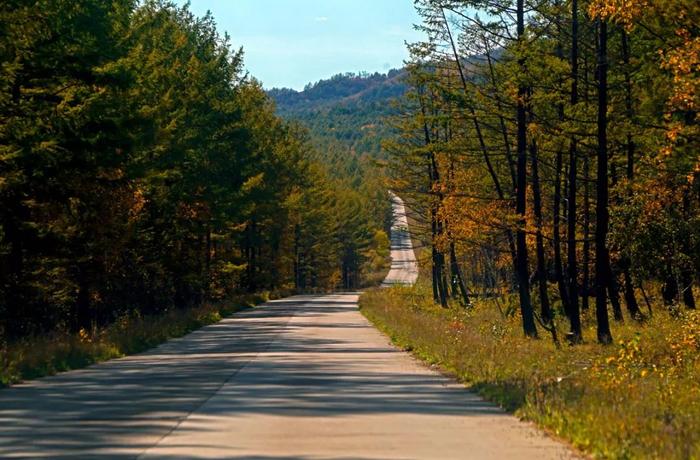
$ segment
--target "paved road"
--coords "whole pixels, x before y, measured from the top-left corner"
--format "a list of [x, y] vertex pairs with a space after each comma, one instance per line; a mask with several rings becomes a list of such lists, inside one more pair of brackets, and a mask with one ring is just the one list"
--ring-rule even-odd
[[393, 223], [391, 229], [391, 254], [392, 262], [390, 270], [382, 285], [387, 286], [399, 284], [414, 284], [418, 276], [418, 266], [411, 239], [408, 229], [408, 223], [404, 203], [402, 199], [396, 195], [390, 192], [392, 201], [393, 213]]
[[143, 458], [148, 459], [213, 458], [271, 460], [294, 459], [449, 459], [504, 458], [537, 459], [569, 457], [567, 449], [484, 401], [390, 345], [387, 339], [373, 328], [357, 310], [357, 293], [341, 293], [323, 296], [297, 296], [268, 303], [138, 355], [31, 382], [0, 391], [0, 457], [102, 458]]

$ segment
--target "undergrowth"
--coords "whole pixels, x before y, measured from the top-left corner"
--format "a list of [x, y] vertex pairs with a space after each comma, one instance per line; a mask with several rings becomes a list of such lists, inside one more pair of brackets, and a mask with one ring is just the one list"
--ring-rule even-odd
[[[433, 303], [431, 294], [424, 286], [369, 290], [360, 299], [361, 311], [399, 345], [427, 361], [438, 365], [489, 399], [567, 440], [583, 451], [599, 458], [640, 458], [679, 459], [700, 458], [700, 315], [695, 312], [685, 312], [675, 316], [660, 308], [642, 325], [629, 320], [623, 324], [613, 324], [616, 342], [608, 347], [594, 343], [595, 334], [593, 312], [584, 312], [586, 344], [556, 348], [544, 331], [540, 340], [524, 339], [519, 317], [502, 315], [516, 299], [506, 299], [506, 305], [496, 305], [494, 298], [477, 300], [473, 309], [443, 309]], [[559, 331], [566, 330], [563, 319], [559, 318]]]
[[109, 326], [91, 331], [82, 330], [76, 334], [61, 333], [57, 332], [44, 336], [34, 336], [9, 344], [0, 357], [0, 387], [23, 381], [74, 369], [82, 368], [91, 364], [144, 351], [173, 338], [181, 337], [201, 327], [215, 323], [236, 312], [279, 297], [281, 293], [262, 293], [235, 297], [227, 301], [214, 304], [206, 304], [196, 307], [170, 310], [156, 315], [143, 315], [133, 314], [123, 316]]

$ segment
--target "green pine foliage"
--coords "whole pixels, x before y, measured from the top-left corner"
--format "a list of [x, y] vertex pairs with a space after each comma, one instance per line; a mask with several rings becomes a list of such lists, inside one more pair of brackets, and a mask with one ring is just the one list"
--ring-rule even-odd
[[386, 118], [396, 113], [396, 106], [393, 101], [403, 96], [407, 88], [404, 79], [406, 73], [402, 70], [392, 70], [385, 74], [351, 73], [335, 75], [329, 79], [307, 85], [303, 91], [298, 92], [287, 88], [269, 90], [268, 94], [276, 101], [278, 114], [286, 119], [297, 120], [309, 128], [312, 141], [322, 156], [321, 161], [331, 165], [340, 177], [360, 176], [368, 171], [373, 160], [384, 160], [386, 156], [381, 146], [381, 141], [392, 134], [393, 130], [386, 122]]
[[349, 216], [343, 224], [340, 248], [343, 258], [343, 266], [340, 275], [343, 286], [376, 284], [388, 270], [388, 230], [392, 219], [385, 174], [386, 153], [382, 146], [382, 141], [393, 134], [394, 129], [386, 120], [397, 111], [396, 99], [404, 95], [406, 88], [404, 70], [391, 70], [387, 74], [351, 73], [341, 74], [306, 86], [302, 92], [286, 88], [269, 90], [268, 95], [275, 101], [277, 114], [284, 119], [303, 126], [308, 130], [309, 140], [315, 153], [314, 160], [326, 169], [334, 188], [342, 190], [341, 215]]
[[376, 204], [386, 198], [377, 178], [369, 188], [337, 173], [332, 175], [303, 128], [276, 115], [274, 104], [256, 81], [242, 74], [243, 53], [217, 32], [213, 16], [196, 17], [186, 8], [165, 1], [99, 0], [8, 0], [0, 8], [0, 337], [2, 344], [49, 331], [86, 332], [132, 314], [155, 315], [245, 293], [285, 289], [314, 290], [356, 287], [384, 249], [376, 246], [375, 233], [384, 228], [385, 208]]

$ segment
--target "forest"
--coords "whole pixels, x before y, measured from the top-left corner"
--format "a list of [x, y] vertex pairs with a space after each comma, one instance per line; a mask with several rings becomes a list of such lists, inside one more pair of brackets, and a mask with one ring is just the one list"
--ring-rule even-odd
[[[434, 302], [447, 306], [449, 297], [468, 307], [471, 292], [479, 295], [516, 291], [524, 334], [533, 337], [546, 333], [574, 344], [582, 341], [581, 313], [594, 310], [597, 342], [610, 343], [614, 337], [610, 322], [643, 321], [651, 315], [647, 287], [658, 285], [666, 307], [678, 312], [696, 308], [695, 294], [700, 268], [700, 162], [698, 136], [698, 4], [689, 1], [623, 2], [612, 0], [529, 3], [528, 2], [416, 1], [427, 40], [410, 45], [411, 59], [407, 66], [410, 91], [393, 123], [400, 134], [386, 142], [394, 188], [409, 197], [429, 249]], [[561, 313], [569, 320], [565, 331], [558, 333], [552, 318]]]
[[9, 0], [0, 5], [0, 258], [0, 339], [2, 351], [19, 340], [50, 333], [87, 335], [122, 318], [148, 316], [192, 307], [242, 293], [308, 291], [358, 287], [371, 272], [382, 269], [388, 246], [385, 230], [388, 201], [384, 190], [333, 176], [327, 163], [320, 162], [305, 128], [298, 123], [282, 120], [260, 83], [243, 71], [243, 51], [234, 47], [228, 36], [218, 33], [213, 16], [196, 17], [187, 9], [165, 1], [45, 1]]
[[[554, 435], [550, 444], [598, 458], [700, 458], [700, 112], [700, 4], [695, 0], [403, 0], [416, 6], [418, 40], [406, 44], [408, 60], [389, 73], [343, 73], [308, 84], [303, 90], [267, 88], [245, 69], [246, 54], [209, 13], [199, 17], [185, 4], [167, 0], [4, 0], [0, 5], [0, 388], [0, 415], [13, 429], [0, 430], [0, 452], [50, 457], [91, 448], [101, 456], [115, 448], [182, 448], [187, 458], [214, 448], [238, 457], [247, 442], [256, 459], [273, 444], [275, 458], [296, 447], [304, 458], [381, 458], [391, 448], [463, 453], [471, 441], [485, 452], [512, 448], [534, 459], [545, 450], [527, 450], [531, 432], [488, 400]], [[227, 2], [228, 14], [246, 12], [262, 31], [279, 11], [241, 8], [241, 3]], [[305, 24], [333, 29], [333, 19], [305, 6]], [[27, 381], [109, 360], [102, 365], [23, 385]], [[402, 30], [390, 17], [383, 30]], [[262, 36], [267, 44], [290, 37]], [[454, 379], [473, 392], [455, 390]], [[284, 12], [302, 8], [293, 0]]]
[[385, 74], [353, 73], [339, 74], [306, 86], [301, 92], [286, 88], [273, 88], [267, 92], [276, 104], [278, 113], [282, 118], [298, 122], [308, 127], [311, 141], [320, 161], [328, 164], [336, 177], [349, 179], [357, 186], [364, 184], [378, 183], [379, 188], [386, 188], [385, 171], [377, 161], [385, 160], [386, 152], [382, 149], [381, 142], [395, 134], [392, 125], [388, 121], [389, 117], [398, 113], [394, 101], [404, 95], [407, 89], [404, 71], [394, 69]]
[[409, 44], [410, 58], [406, 65], [408, 92], [389, 121], [396, 133], [383, 142], [390, 187], [405, 200], [421, 273], [416, 286], [370, 291], [360, 298], [360, 310], [398, 345], [455, 377], [485, 397], [565, 439], [593, 458], [697, 458], [700, 453], [700, 318], [696, 310], [700, 269], [700, 36], [700, 3], [686, 0], [494, 1], [416, 0], [424, 40]]

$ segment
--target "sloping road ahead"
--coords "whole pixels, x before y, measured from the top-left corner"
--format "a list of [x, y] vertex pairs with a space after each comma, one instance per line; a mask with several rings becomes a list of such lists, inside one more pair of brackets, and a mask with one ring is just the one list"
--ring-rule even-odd
[[391, 229], [391, 257], [392, 261], [390, 270], [382, 284], [384, 286], [388, 286], [400, 284], [412, 284], [416, 282], [419, 271], [417, 262], [412, 242], [408, 228], [408, 223], [406, 211], [403, 200], [392, 192], [390, 192], [392, 202], [393, 216], [393, 221]]
[[294, 296], [237, 315], [148, 352], [0, 390], [0, 457], [103, 458], [141, 458], [312, 459], [461, 459], [492, 458], [544, 459], [570, 457], [568, 449], [486, 402], [392, 346], [358, 311], [356, 292], [321, 296]]

